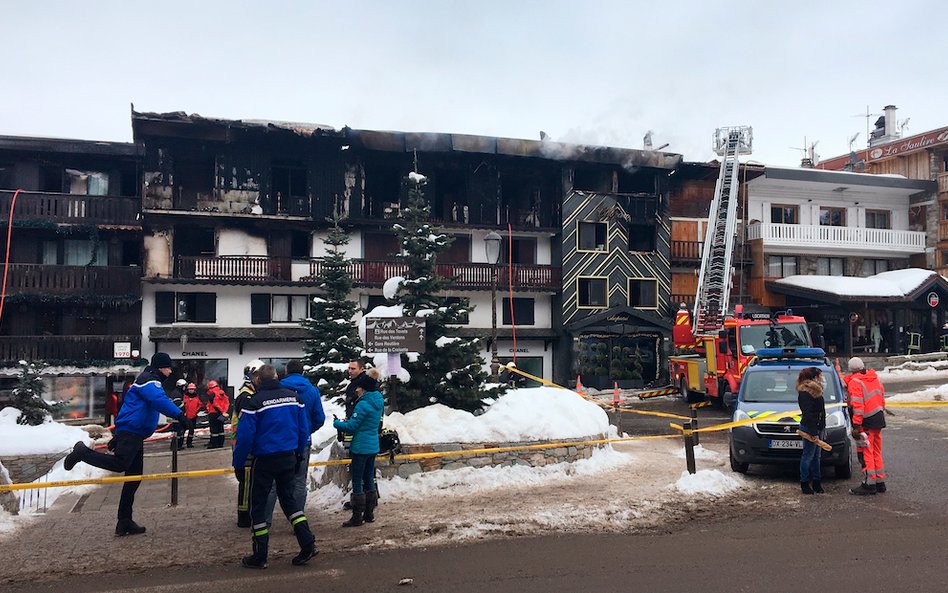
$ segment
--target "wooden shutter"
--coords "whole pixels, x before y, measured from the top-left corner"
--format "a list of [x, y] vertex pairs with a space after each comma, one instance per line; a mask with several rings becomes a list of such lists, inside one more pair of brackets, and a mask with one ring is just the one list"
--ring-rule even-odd
[[159, 324], [167, 324], [174, 323], [175, 319], [175, 292], [155, 292], [155, 322]]
[[270, 294], [251, 294], [251, 324], [269, 324], [271, 321], [271, 298]]

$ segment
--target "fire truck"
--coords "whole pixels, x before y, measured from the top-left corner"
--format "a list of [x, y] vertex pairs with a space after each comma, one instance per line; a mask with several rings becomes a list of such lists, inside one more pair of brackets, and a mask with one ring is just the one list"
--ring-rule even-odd
[[811, 346], [811, 340], [805, 319], [788, 311], [776, 314], [764, 313], [745, 314], [741, 305], [730, 308], [730, 292], [733, 273], [732, 262], [736, 234], [739, 181], [739, 155], [751, 153], [753, 136], [751, 128], [746, 126], [717, 128], [714, 138], [714, 151], [722, 157], [714, 198], [711, 203], [694, 308], [690, 313], [683, 304], [677, 314], [673, 331], [674, 345], [679, 352], [688, 353], [669, 357], [669, 378], [689, 404], [708, 399], [723, 406], [732, 405], [745, 369], [758, 349], [766, 348]]

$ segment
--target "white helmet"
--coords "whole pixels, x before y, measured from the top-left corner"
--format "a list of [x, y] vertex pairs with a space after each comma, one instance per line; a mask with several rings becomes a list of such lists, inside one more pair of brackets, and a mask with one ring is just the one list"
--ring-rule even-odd
[[265, 363], [259, 359], [254, 359], [247, 364], [244, 369], [244, 375], [245, 379], [250, 379], [253, 373], [257, 372]]
[[183, 379], [178, 379], [175, 384], [177, 388], [183, 387], [187, 385], [187, 381], [186, 380], [182, 378]]

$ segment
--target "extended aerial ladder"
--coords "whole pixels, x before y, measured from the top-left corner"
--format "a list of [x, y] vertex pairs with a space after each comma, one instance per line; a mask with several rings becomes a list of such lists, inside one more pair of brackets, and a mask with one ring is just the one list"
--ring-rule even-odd
[[694, 335], [711, 335], [722, 329], [729, 307], [732, 273], [732, 264], [737, 222], [737, 209], [739, 198], [739, 155], [751, 154], [753, 137], [752, 128], [747, 126], [717, 128], [714, 138], [714, 150], [722, 158], [714, 196], [710, 209], [694, 307], [692, 331]]

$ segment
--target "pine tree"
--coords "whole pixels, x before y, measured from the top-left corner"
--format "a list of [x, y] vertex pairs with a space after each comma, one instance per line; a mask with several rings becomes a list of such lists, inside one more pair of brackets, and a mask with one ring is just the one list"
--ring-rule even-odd
[[320, 392], [330, 397], [342, 396], [345, 390], [340, 388], [340, 383], [348, 377], [344, 369], [349, 361], [360, 357], [362, 345], [356, 324], [353, 320], [358, 306], [350, 298], [353, 282], [350, 270], [350, 262], [343, 249], [350, 239], [341, 225], [341, 219], [337, 212], [329, 221], [333, 224], [326, 239], [326, 254], [318, 259], [321, 265], [315, 281], [324, 294], [313, 299], [312, 315], [300, 324], [310, 335], [304, 342], [304, 366], [308, 368], [307, 375], [320, 384]]
[[16, 420], [20, 424], [34, 426], [43, 424], [50, 415], [62, 408], [65, 404], [61, 402], [53, 404], [46, 402], [43, 398], [45, 387], [39, 373], [39, 364], [20, 360], [20, 376], [13, 392], [13, 406], [21, 411], [22, 415]]
[[400, 222], [394, 226], [402, 251], [398, 258], [408, 266], [401, 287], [394, 301], [403, 306], [405, 316], [422, 316], [426, 318], [426, 351], [412, 363], [403, 355], [403, 366], [411, 375], [410, 382], [397, 386], [397, 407], [404, 412], [434, 403], [441, 403], [450, 407], [472, 411], [482, 407], [481, 398], [499, 395], [499, 387], [486, 392], [484, 387], [489, 377], [483, 366], [480, 340], [458, 338], [456, 329], [448, 325], [460, 323], [471, 311], [468, 299], [460, 299], [449, 303], [442, 294], [451, 279], [437, 276], [436, 257], [450, 245], [450, 238], [430, 225], [430, 207], [424, 197], [425, 178], [415, 173], [409, 176], [409, 190], [407, 200], [399, 215]]

